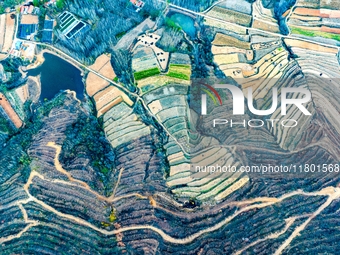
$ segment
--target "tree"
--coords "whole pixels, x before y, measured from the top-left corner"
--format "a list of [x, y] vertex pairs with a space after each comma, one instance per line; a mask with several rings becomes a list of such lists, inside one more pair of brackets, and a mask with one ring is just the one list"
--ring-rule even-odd
[[62, 9], [63, 9], [65, 4], [65, 0], [57, 0], [56, 3], [57, 8]]
[[33, 0], [33, 4], [35, 7], [39, 7], [40, 3], [40, 1], [38, 0]]

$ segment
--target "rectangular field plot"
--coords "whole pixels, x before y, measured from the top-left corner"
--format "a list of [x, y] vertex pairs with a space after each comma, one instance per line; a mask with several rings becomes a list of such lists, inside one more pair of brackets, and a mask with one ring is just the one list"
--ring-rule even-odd
[[154, 67], [156, 68], [149, 69], [142, 71], [134, 73], [134, 76], [135, 80], [139, 80], [149, 77], [160, 74], [160, 71], [158, 67]]
[[190, 65], [172, 64], [170, 64], [169, 71], [167, 75], [168, 76], [180, 79], [186, 80], [190, 80], [191, 73], [191, 69]]

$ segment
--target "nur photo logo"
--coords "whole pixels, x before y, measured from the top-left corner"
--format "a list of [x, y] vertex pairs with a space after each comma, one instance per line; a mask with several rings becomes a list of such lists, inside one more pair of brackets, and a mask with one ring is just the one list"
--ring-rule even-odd
[[[271, 105], [260, 109], [258, 109], [254, 95], [253, 88], [250, 86], [242, 91], [242, 89], [233, 84], [220, 84], [216, 83], [212, 85], [207, 84], [207, 82], [198, 82], [200, 97], [200, 112], [201, 116], [205, 116], [211, 114], [212, 110], [207, 108], [218, 107], [223, 107], [225, 103], [230, 103], [230, 99], [232, 102], [232, 115], [238, 118], [237, 119], [229, 119], [215, 118], [212, 122], [213, 127], [216, 127], [220, 125], [228, 125], [232, 127], [238, 126], [261, 127], [269, 123], [269, 127], [272, 127], [278, 123], [283, 127], [295, 127], [298, 123], [298, 119], [276, 118], [270, 118], [279, 109], [281, 116], [286, 116], [289, 110], [293, 107], [303, 115], [310, 116], [311, 114], [306, 106], [311, 100], [311, 93], [308, 89], [301, 87], [291, 87], [281, 88], [279, 92], [277, 87], [272, 87], [268, 92], [267, 98], [270, 97]], [[256, 118], [248, 120], [239, 118], [246, 115], [246, 105], [250, 115]], [[229, 113], [230, 109], [226, 108], [225, 111]], [[227, 94], [231, 94], [231, 96], [226, 96]], [[295, 95], [301, 95], [298, 97]]]

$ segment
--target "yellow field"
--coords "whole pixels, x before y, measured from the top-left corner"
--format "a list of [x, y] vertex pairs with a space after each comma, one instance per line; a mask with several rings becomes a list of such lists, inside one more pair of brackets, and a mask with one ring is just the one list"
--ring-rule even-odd
[[219, 65], [226, 64], [230, 64], [239, 63], [239, 57], [238, 53], [233, 53], [231, 54], [226, 54], [218, 55], [214, 55], [214, 62]]
[[280, 32], [278, 25], [274, 23], [270, 24], [263, 22], [259, 20], [254, 20], [252, 27], [271, 32], [278, 33]]
[[245, 49], [251, 49], [250, 47], [250, 43], [248, 42], [238, 40], [238, 39], [231, 36], [220, 33], [217, 33], [212, 44], [216, 45], [225, 46], [230, 46]]

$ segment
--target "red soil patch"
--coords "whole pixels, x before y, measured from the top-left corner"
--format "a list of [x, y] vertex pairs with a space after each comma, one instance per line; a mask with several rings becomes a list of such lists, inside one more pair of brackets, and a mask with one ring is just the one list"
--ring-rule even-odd
[[5, 96], [1, 93], [0, 94], [0, 105], [4, 110], [13, 123], [16, 127], [16, 128], [20, 128], [22, 125], [23, 124], [21, 120], [17, 114], [14, 110], [9, 102]]
[[299, 7], [294, 10], [294, 13], [299, 15], [306, 16], [315, 16], [319, 17], [320, 15], [320, 11], [319, 9], [303, 8]]
[[340, 29], [338, 28], [333, 28], [325, 26], [322, 26], [320, 31], [325, 32], [333, 33], [336, 34], [340, 34]]

